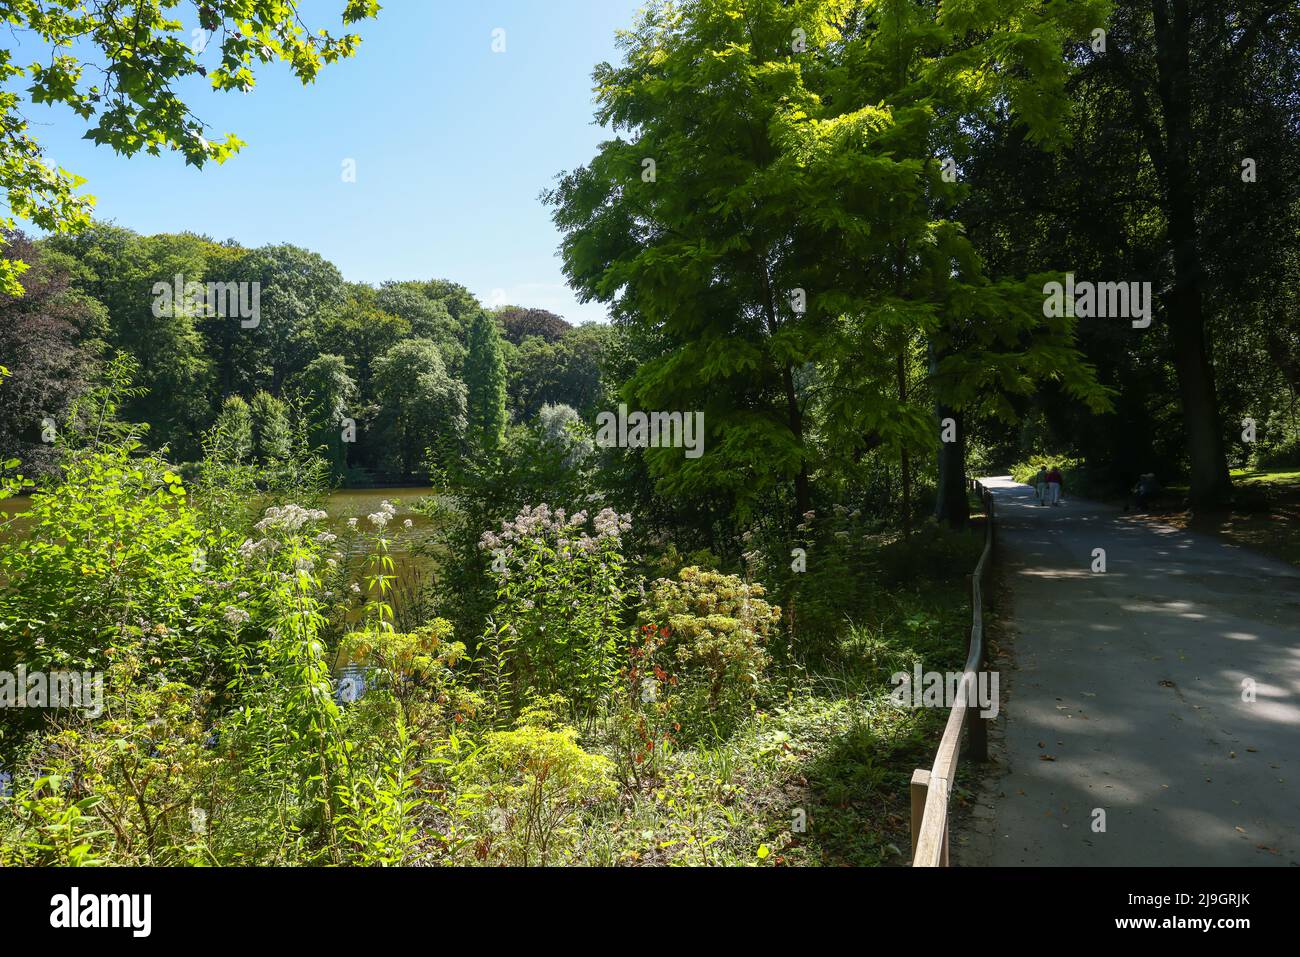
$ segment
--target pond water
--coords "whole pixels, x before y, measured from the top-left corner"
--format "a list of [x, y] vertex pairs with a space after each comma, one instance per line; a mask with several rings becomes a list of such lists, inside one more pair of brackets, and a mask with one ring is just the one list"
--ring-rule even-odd
[[[329, 495], [326, 510], [334, 523], [340, 524], [352, 517], [362, 517], [378, 511], [382, 501], [389, 501], [397, 507], [397, 517], [400, 521], [410, 517], [416, 526], [426, 526], [428, 519], [412, 512], [412, 506], [422, 498], [434, 493], [433, 487], [391, 487], [336, 490]], [[30, 508], [31, 496], [19, 496], [0, 501], [0, 521]]]
[[427, 519], [411, 511], [413, 505], [421, 499], [434, 493], [433, 487], [388, 487], [367, 489], [339, 489], [330, 494], [326, 509], [332, 520], [340, 522], [352, 517], [361, 517], [377, 512], [383, 501], [388, 501], [397, 507], [397, 518], [401, 520], [410, 517], [417, 526], [427, 523]]
[[[411, 510], [419, 500], [435, 493], [431, 486], [417, 487], [391, 487], [337, 490], [329, 495], [325, 507], [334, 531], [341, 533], [348, 519], [357, 517], [360, 531], [367, 533], [375, 531], [365, 517], [378, 511], [385, 500], [396, 506], [396, 515], [385, 531], [394, 565], [395, 585], [400, 594], [394, 594], [392, 601], [406, 605], [412, 600], [431, 571], [430, 560], [412, 552], [412, 547], [428, 537], [433, 524], [429, 518]], [[6, 527], [5, 520], [30, 508], [31, 496], [21, 496], [0, 501], [0, 548], [11, 547], [15, 538], [22, 538], [24, 531], [22, 518]], [[372, 547], [372, 539], [366, 534], [354, 541], [350, 559], [362, 559]], [[408, 530], [404, 525], [408, 519], [412, 524]]]

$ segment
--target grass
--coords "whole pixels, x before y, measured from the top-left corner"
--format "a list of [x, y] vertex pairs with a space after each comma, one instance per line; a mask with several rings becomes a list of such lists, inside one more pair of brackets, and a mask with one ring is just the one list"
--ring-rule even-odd
[[1192, 512], [1181, 506], [1161, 516], [1178, 526], [1217, 536], [1232, 544], [1252, 549], [1300, 567], [1300, 471], [1238, 469], [1232, 473], [1236, 494], [1231, 508], [1223, 511]]
[[967, 533], [940, 533], [951, 558], [934, 577], [902, 587], [862, 581], [850, 585], [873, 590], [873, 608], [839, 628], [835, 654], [813, 673], [796, 672], [777, 678], [762, 705], [730, 736], [673, 753], [659, 781], [586, 812], [578, 862], [602, 865], [902, 866], [909, 861], [910, 827], [909, 784], [913, 769], [930, 766], [948, 711], [943, 708], [903, 708], [890, 700], [890, 676], [920, 662], [924, 670], [949, 671], [960, 668], [970, 613], [967, 576], [978, 557], [983, 537], [974, 529]]
[[1260, 485], [1271, 488], [1277, 488], [1294, 492], [1300, 492], [1300, 470], [1294, 471], [1277, 471], [1237, 469], [1232, 472], [1233, 482], [1247, 487]]

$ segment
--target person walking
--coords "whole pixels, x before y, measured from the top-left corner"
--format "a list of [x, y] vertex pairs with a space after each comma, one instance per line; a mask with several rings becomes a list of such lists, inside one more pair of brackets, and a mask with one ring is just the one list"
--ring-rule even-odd
[[1046, 505], [1047, 483], [1047, 470], [1046, 466], [1041, 466], [1032, 480], [1032, 484], [1035, 490], [1037, 502], [1041, 506]]
[[[1159, 484], [1154, 473], [1145, 473], [1139, 476], [1139, 480], [1132, 490], [1133, 502], [1138, 510], [1146, 511], [1150, 500], [1159, 490]], [[1126, 505], [1124, 511], [1128, 511], [1130, 506]]]
[[1046, 475], [1047, 489], [1047, 497], [1050, 505], [1055, 506], [1060, 505], [1063, 488], [1063, 475], [1054, 464], [1048, 471]]

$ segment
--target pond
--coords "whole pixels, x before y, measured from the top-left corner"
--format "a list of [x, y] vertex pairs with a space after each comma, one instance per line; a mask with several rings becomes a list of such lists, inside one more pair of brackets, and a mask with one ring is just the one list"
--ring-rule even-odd
[[[423, 497], [434, 494], [434, 488], [427, 486], [339, 489], [330, 494], [325, 505], [333, 531], [342, 535], [348, 519], [358, 518], [359, 530], [366, 534], [375, 531], [365, 517], [378, 512], [383, 502], [388, 501], [397, 509], [385, 532], [393, 564], [394, 592], [390, 600], [398, 609], [399, 618], [406, 618], [403, 612], [418, 606], [420, 593], [434, 567], [427, 555], [417, 554], [421, 543], [428, 539], [433, 523], [428, 517], [412, 510]], [[32, 496], [21, 496], [0, 501], [0, 548], [11, 547], [15, 538], [22, 539], [24, 532], [24, 519], [5, 526], [5, 520], [30, 508]], [[361, 562], [370, 551], [374, 539], [364, 534], [354, 541], [349, 555], [358, 576], [363, 574]]]
[[[341, 524], [351, 517], [363, 517], [379, 510], [380, 504], [385, 500], [397, 506], [397, 518], [402, 521], [409, 517], [417, 527], [427, 525], [428, 519], [412, 511], [412, 506], [422, 498], [435, 492], [431, 486], [417, 487], [389, 487], [358, 489], [339, 489], [329, 494], [326, 509], [334, 524]], [[31, 503], [31, 496], [20, 496], [0, 501], [0, 521], [28, 509]]]
[[382, 501], [388, 501], [397, 507], [397, 517], [399, 521], [410, 517], [416, 526], [427, 524], [428, 519], [413, 512], [411, 507], [422, 498], [434, 494], [433, 487], [385, 487], [387, 488], [342, 489], [331, 492], [325, 509], [336, 524], [352, 517], [361, 517], [377, 512]]

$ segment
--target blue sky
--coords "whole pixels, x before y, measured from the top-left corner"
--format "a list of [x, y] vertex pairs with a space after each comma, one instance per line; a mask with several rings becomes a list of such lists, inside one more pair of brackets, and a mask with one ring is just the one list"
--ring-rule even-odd
[[[219, 136], [233, 131], [249, 144], [227, 164], [194, 171], [177, 156], [124, 158], [80, 138], [86, 127], [66, 110], [26, 106], [26, 113], [50, 160], [89, 179], [84, 190], [97, 197], [96, 215], [146, 234], [190, 230], [252, 246], [285, 241], [316, 251], [337, 265], [348, 280], [377, 283], [385, 279], [445, 278], [465, 284], [484, 302], [501, 301], [550, 309], [575, 322], [606, 319], [600, 304], [580, 305], [565, 284], [557, 252], [559, 236], [538, 197], [560, 171], [586, 163], [609, 132], [593, 124], [591, 69], [601, 60], [616, 60], [615, 30], [630, 26], [642, 0], [387, 0], [378, 20], [360, 25], [363, 43], [353, 59], [325, 68], [314, 85], [302, 87], [282, 65], [263, 67], [252, 94], [217, 94], [200, 85], [185, 93], [193, 109]], [[304, 0], [306, 22], [336, 30], [343, 0]], [[492, 52], [493, 29], [505, 30], [505, 53]], [[356, 161], [356, 183], [343, 183], [343, 161]]]

